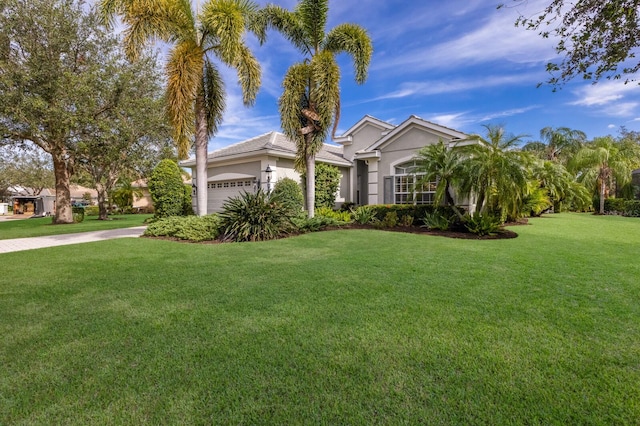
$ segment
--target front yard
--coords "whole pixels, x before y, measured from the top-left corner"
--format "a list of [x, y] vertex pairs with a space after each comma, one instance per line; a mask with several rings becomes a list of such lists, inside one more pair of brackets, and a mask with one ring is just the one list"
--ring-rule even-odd
[[144, 239], [126, 239], [0, 255], [3, 279], [0, 285], [0, 424], [607, 424], [634, 424], [640, 417], [640, 221], [630, 218], [564, 214], [530, 220], [531, 225], [514, 227], [519, 238], [493, 241], [464, 240], [372, 230], [328, 231], [262, 243], [194, 244]]

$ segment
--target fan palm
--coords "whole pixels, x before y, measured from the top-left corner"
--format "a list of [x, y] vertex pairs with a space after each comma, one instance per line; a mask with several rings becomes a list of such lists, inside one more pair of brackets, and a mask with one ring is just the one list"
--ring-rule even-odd
[[271, 28], [283, 34], [302, 54], [304, 58], [289, 68], [283, 82], [283, 93], [279, 100], [279, 109], [283, 131], [297, 145], [296, 168], [307, 176], [306, 201], [309, 217], [314, 217], [315, 189], [315, 157], [322, 147], [332, 125], [334, 134], [339, 121], [340, 109], [340, 69], [335, 57], [338, 53], [346, 53], [352, 57], [355, 68], [355, 80], [360, 85], [366, 80], [372, 52], [371, 40], [364, 28], [354, 24], [341, 24], [325, 33], [328, 11], [328, 0], [301, 0], [292, 12], [276, 5], [267, 5], [258, 16], [257, 27], [261, 40], [265, 39], [266, 31]]
[[578, 173], [578, 180], [599, 193], [599, 213], [604, 215], [604, 201], [608, 196], [613, 185], [624, 185], [630, 181], [633, 169], [637, 166], [640, 155], [638, 145], [615, 141], [611, 136], [596, 138], [578, 152], [569, 166]]
[[129, 58], [135, 60], [148, 41], [158, 39], [172, 44], [166, 67], [167, 81], [167, 114], [174, 130], [174, 135], [180, 159], [187, 157], [193, 139], [195, 144], [196, 168], [197, 215], [205, 215], [207, 211], [207, 150], [209, 138], [215, 134], [222, 119], [225, 105], [225, 92], [223, 80], [214, 59], [236, 69], [245, 105], [254, 103], [260, 84], [260, 66], [243, 39], [243, 35], [250, 25], [251, 18], [258, 9], [256, 4], [249, 0], [206, 0], [198, 14], [192, 8], [189, 0], [99, 0], [99, 7], [105, 20], [110, 23], [117, 15], [121, 18], [125, 27], [124, 34], [125, 49]]

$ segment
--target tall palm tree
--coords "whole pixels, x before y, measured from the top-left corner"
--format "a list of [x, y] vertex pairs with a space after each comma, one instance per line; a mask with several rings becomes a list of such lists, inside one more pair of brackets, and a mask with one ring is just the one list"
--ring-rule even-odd
[[537, 141], [525, 144], [522, 148], [525, 151], [530, 151], [536, 153], [541, 159], [566, 164], [569, 158], [577, 152], [586, 140], [586, 134], [579, 130], [575, 130], [565, 127], [554, 128], [550, 127], [546, 127], [540, 130], [540, 137], [544, 142]]
[[328, 0], [301, 0], [292, 12], [276, 5], [267, 5], [260, 13], [257, 27], [261, 40], [265, 40], [266, 32], [269, 28], [277, 30], [297, 48], [303, 56], [302, 60], [289, 68], [283, 82], [283, 93], [279, 100], [279, 110], [284, 133], [297, 144], [296, 169], [306, 172], [306, 201], [309, 218], [314, 216], [315, 191], [315, 157], [322, 147], [332, 126], [334, 135], [338, 124], [340, 112], [340, 70], [335, 57], [340, 53], [346, 53], [352, 57], [355, 68], [355, 80], [359, 85], [365, 82], [373, 49], [370, 39], [365, 29], [355, 24], [341, 24], [325, 33], [328, 11]]
[[480, 142], [464, 148], [468, 156], [463, 160], [467, 176], [461, 187], [464, 193], [477, 193], [476, 210], [480, 213], [489, 212], [500, 215], [502, 221], [508, 217], [515, 217], [521, 209], [523, 200], [527, 192], [527, 184], [529, 180], [529, 173], [528, 168], [532, 161], [530, 154], [516, 149], [525, 135], [515, 135], [507, 134], [503, 127], [495, 125], [484, 125], [487, 130], [486, 138], [479, 135], [473, 135], [468, 139]]
[[572, 170], [576, 171], [579, 180], [599, 194], [599, 213], [604, 215], [604, 202], [614, 185], [623, 185], [631, 181], [631, 173], [637, 165], [640, 158], [640, 148], [635, 144], [630, 144], [616, 141], [610, 136], [597, 138], [578, 151], [570, 165]]
[[205, 215], [207, 211], [207, 151], [209, 138], [215, 134], [222, 119], [225, 105], [225, 88], [219, 69], [214, 59], [236, 69], [245, 105], [251, 105], [254, 101], [260, 86], [260, 66], [242, 38], [250, 26], [251, 18], [259, 8], [250, 0], [206, 0], [198, 14], [192, 9], [190, 0], [99, 0], [99, 6], [105, 21], [112, 23], [116, 16], [120, 17], [125, 27], [124, 34], [125, 49], [128, 57], [134, 61], [144, 46], [151, 40], [159, 39], [172, 44], [166, 67], [167, 81], [166, 95], [168, 116], [173, 128], [180, 159], [187, 156], [195, 135], [197, 210], [198, 215]]
[[436, 188], [433, 203], [439, 206], [443, 201], [446, 205], [451, 206], [459, 217], [463, 216], [456, 207], [451, 190], [462, 178], [464, 171], [461, 155], [459, 150], [450, 148], [441, 140], [436, 144], [426, 146], [419, 150], [416, 157], [417, 171], [423, 173], [417, 183], [419, 185], [431, 182], [436, 181]]

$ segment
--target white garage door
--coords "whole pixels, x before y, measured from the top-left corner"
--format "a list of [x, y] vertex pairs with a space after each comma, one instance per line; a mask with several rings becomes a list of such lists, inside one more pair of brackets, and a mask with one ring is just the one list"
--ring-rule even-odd
[[254, 192], [254, 182], [251, 180], [242, 179], [244, 180], [229, 180], [217, 182], [208, 182], [208, 205], [207, 212], [210, 213], [221, 211], [224, 204], [229, 198], [238, 196], [244, 192]]

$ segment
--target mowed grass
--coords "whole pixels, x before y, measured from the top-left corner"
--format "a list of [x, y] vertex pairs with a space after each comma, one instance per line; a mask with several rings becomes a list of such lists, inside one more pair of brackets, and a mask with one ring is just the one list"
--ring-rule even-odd
[[564, 214], [531, 220], [531, 225], [511, 228], [521, 235], [516, 239], [496, 241], [463, 240], [370, 230], [320, 232], [272, 242], [212, 245], [183, 244], [160, 240], [126, 239], [0, 255], [3, 277], [0, 287], [0, 424], [615, 424], [637, 424], [640, 415], [640, 220], [627, 218]]
[[0, 240], [7, 239], [67, 234], [74, 233], [115, 229], [132, 227], [144, 225], [145, 219], [154, 216], [151, 214], [131, 214], [127, 215], [115, 215], [109, 216], [110, 220], [102, 221], [93, 216], [86, 216], [83, 222], [78, 223], [54, 225], [51, 217], [22, 219], [12, 219], [0, 221]]

